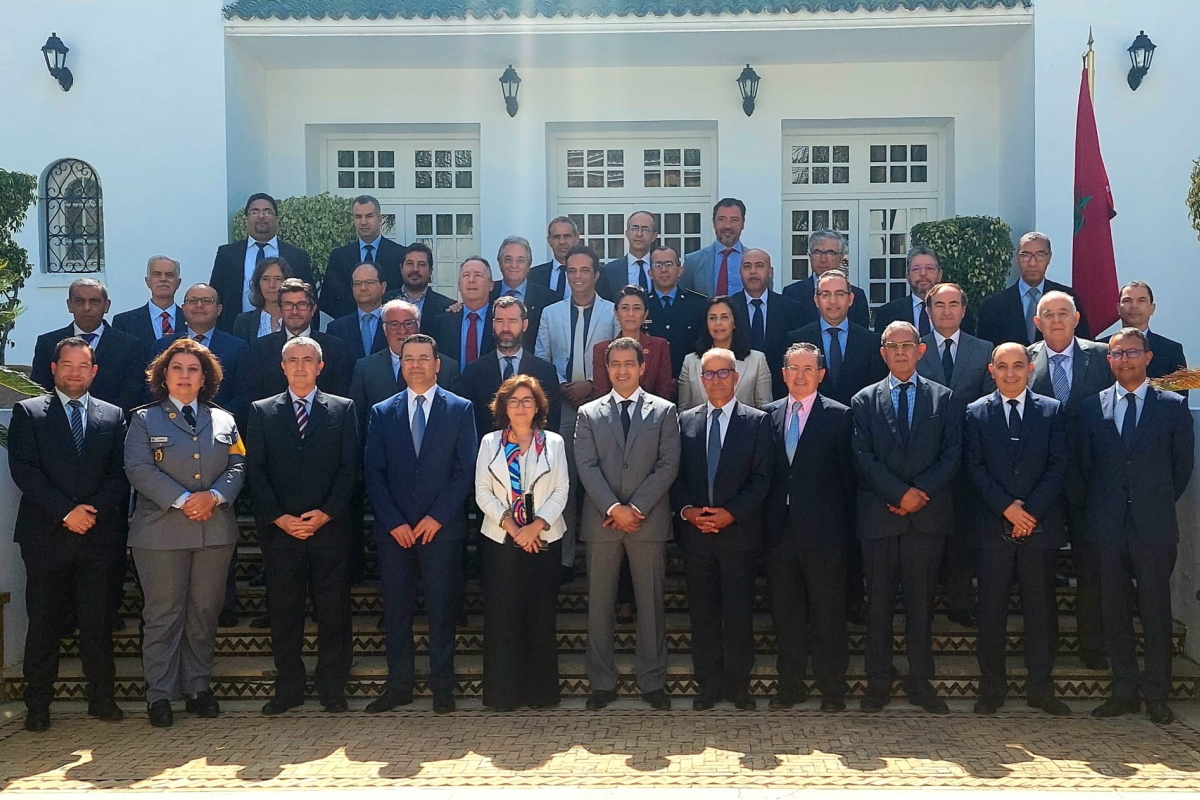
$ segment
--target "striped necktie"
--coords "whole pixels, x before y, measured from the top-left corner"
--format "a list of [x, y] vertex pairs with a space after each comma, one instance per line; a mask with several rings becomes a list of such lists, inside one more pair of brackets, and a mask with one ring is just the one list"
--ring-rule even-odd
[[300, 437], [304, 438], [309, 417], [307, 409], [307, 401], [303, 398], [299, 398], [295, 400], [296, 412], [296, 419]]
[[81, 453], [84, 441], [84, 428], [82, 418], [82, 402], [76, 399], [72, 399], [68, 403], [70, 410], [70, 425], [77, 453]]
[[170, 313], [166, 311], [163, 311], [160, 316], [161, 322], [161, 334], [163, 337], [175, 335]]
[[1070, 396], [1070, 383], [1064, 366], [1063, 365], [1067, 358], [1066, 354], [1055, 354], [1050, 357], [1051, 365], [1051, 379], [1055, 398], [1062, 403], [1066, 403]]

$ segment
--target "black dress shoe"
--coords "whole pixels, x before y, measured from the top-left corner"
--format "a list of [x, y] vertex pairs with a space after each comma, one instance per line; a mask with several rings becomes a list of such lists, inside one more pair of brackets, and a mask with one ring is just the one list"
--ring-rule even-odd
[[1165, 701], [1147, 701], [1146, 705], [1147, 717], [1153, 724], [1164, 725], [1175, 722], [1175, 718], [1173, 713]]
[[167, 728], [172, 726], [174, 721], [173, 716], [173, 712], [170, 701], [164, 699], [153, 702], [148, 708], [148, 715], [150, 724], [156, 728]]
[[516, 706], [510, 705], [491, 705], [485, 704], [485, 707], [489, 710], [498, 713], [511, 713], [516, 711]]
[[977, 628], [978, 624], [978, 618], [974, 611], [970, 609], [957, 609], [948, 611], [947, 618], [951, 621], [968, 628]]
[[976, 700], [973, 706], [973, 713], [983, 715], [992, 715], [996, 713], [1000, 704], [991, 700], [981, 698]]
[[50, 718], [49, 707], [39, 707], [27, 709], [24, 727], [26, 731], [35, 732], [42, 732], [48, 730], [50, 726]]
[[783, 710], [792, 708], [794, 705], [804, 703], [807, 699], [806, 695], [803, 691], [789, 688], [783, 688], [769, 701], [768, 708], [774, 710]]
[[611, 690], [594, 690], [589, 696], [586, 702], [586, 708], [590, 710], [603, 710], [609, 703], [614, 702], [617, 698], [616, 692]]
[[692, 700], [692, 708], [696, 711], [705, 711], [713, 709], [717, 698], [711, 693], [702, 691]]
[[456, 704], [452, 695], [448, 694], [435, 694], [433, 700], [433, 711], [437, 714], [447, 714], [456, 711]]
[[263, 705], [261, 710], [263, 715], [268, 716], [274, 716], [279, 715], [291, 709], [302, 706], [304, 701], [301, 699], [294, 699], [292, 700], [276, 697], [268, 701]]
[[239, 619], [237, 612], [232, 609], [224, 609], [219, 613], [218, 620], [219, 627], [226, 628], [238, 625]]
[[1092, 710], [1091, 716], [1101, 718], [1110, 718], [1140, 711], [1141, 707], [1140, 699], [1136, 697], [1130, 698], [1121, 698], [1111, 697], [1098, 707]]
[[1103, 653], [1093, 650], [1079, 650], [1079, 656], [1080, 660], [1084, 667], [1088, 669], [1103, 671], [1108, 671], [1110, 667], [1107, 657]]
[[821, 700], [820, 707], [820, 712], [832, 713], [843, 712], [846, 708], [844, 697], [823, 696]]
[[413, 696], [411, 690], [404, 691], [393, 689], [386, 689], [379, 697], [369, 703], [365, 708], [366, 713], [380, 713], [390, 711], [399, 705], [410, 705], [413, 701]]
[[756, 702], [754, 698], [750, 696], [749, 692], [747, 688], [742, 688], [734, 692], [731, 701], [737, 710], [755, 710], [756, 706]]
[[1027, 706], [1033, 708], [1042, 710], [1051, 715], [1060, 717], [1071, 716], [1071, 709], [1062, 701], [1053, 697], [1046, 698], [1031, 698], [1027, 700]]
[[115, 702], [112, 698], [101, 698], [89, 700], [88, 711], [89, 716], [106, 721], [116, 721], [124, 719], [124, 712]]
[[575, 569], [571, 566], [562, 566], [560, 573], [560, 586], [568, 584], [575, 580]]
[[321, 700], [322, 710], [328, 713], [344, 713], [349, 710], [348, 703], [344, 697], [334, 697]]
[[869, 694], [860, 700], [860, 710], [865, 712], [872, 713], [881, 711], [890, 701], [890, 697], [883, 695], [875, 695]]
[[205, 690], [197, 694], [194, 698], [185, 696], [185, 710], [193, 713], [202, 718], [217, 718], [220, 712], [219, 703], [210, 690]]
[[269, 615], [260, 615], [252, 619], [249, 626], [253, 629], [270, 629], [270, 619]]
[[927, 713], [939, 715], [949, 714], [949, 709], [945, 700], [935, 695], [933, 695], [925, 699], [925, 702], [920, 705]]
[[669, 710], [671, 707], [671, 700], [664, 690], [660, 689], [642, 693], [642, 700], [649, 705], [654, 710]]

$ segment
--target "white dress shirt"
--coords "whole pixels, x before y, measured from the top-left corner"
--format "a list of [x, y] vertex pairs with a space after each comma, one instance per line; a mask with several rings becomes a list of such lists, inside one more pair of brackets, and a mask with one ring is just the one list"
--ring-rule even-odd
[[956, 362], [959, 346], [959, 338], [961, 334], [961, 329], [957, 330], [950, 336], [946, 337], [935, 330], [933, 331], [937, 353], [935, 354], [939, 362], [944, 351], [944, 342], [949, 338], [953, 343], [950, 349], [952, 360]]
[[752, 297], [747, 290], [743, 290], [743, 294], [745, 299], [749, 320], [752, 322], [756, 310], [753, 301], [758, 300], [762, 301], [759, 309], [762, 315], [764, 330], [767, 322], [769, 289], [765, 289], [760, 297], [756, 298]]
[[167, 308], [163, 309], [158, 307], [152, 301], [148, 303], [149, 315], [156, 338], [161, 340], [163, 336], [162, 329], [162, 315], [165, 311], [169, 316], [170, 326], [174, 329], [177, 316], [179, 312], [179, 308], [174, 302]]
[[[82, 405], [80, 410], [83, 427], [86, 435], [88, 415], [88, 406], [90, 399], [90, 393], [86, 393], [77, 399]], [[68, 422], [70, 422], [71, 416], [71, 411], [67, 404], [73, 399], [59, 391], [56, 387], [55, 392], [63, 406], [68, 418]]]
[[73, 324], [74, 337], [83, 337], [93, 333], [95, 337], [90, 345], [93, 351], [98, 347], [99, 341], [103, 334], [106, 326], [102, 323], [93, 331], [83, 331], [77, 324]]
[[1023, 421], [1025, 417], [1025, 406], [1028, 390], [1027, 390], [1015, 398], [1008, 398], [1001, 394], [1001, 399], [1004, 406], [1004, 411], [1006, 419], [1011, 426], [1011, 416], [1013, 408], [1010, 404], [1010, 400], [1017, 400], [1016, 409]]
[[1135, 425], [1140, 422], [1140, 418], [1144, 409], [1149, 383], [1148, 378], [1136, 389], [1131, 393], [1124, 389], [1119, 383], [1115, 384], [1116, 388], [1116, 401], [1114, 409], [1114, 420], [1118, 433], [1122, 433], [1125, 411], [1127, 404], [1126, 396], [1131, 394], [1136, 397], [1135, 406]]
[[416, 397], [424, 397], [423, 411], [428, 425], [429, 419], [430, 411], [437, 389], [437, 385], [435, 384], [426, 391], [419, 394], [415, 392], [410, 388], [408, 392], [408, 411], [410, 430], [415, 418], [417, 408]]
[[[653, 284], [649, 277], [650, 257], [650, 253], [648, 252], [642, 256], [636, 258], [631, 252], [627, 256], [627, 273], [628, 285], [640, 285], [640, 278], [643, 273], [646, 277], [646, 282], [648, 286], [652, 286]], [[640, 260], [642, 263], [640, 267], [637, 262]]]
[[[254, 306], [250, 301], [250, 285], [258, 259], [259, 248], [256, 241], [251, 237], [247, 237], [247, 248], [244, 265], [244, 275], [242, 299], [242, 312], [253, 310]], [[264, 257], [279, 257], [278, 239], [277, 235], [267, 242], [263, 249]]]
[[[268, 311], [264, 310], [260, 312], [257, 337], [266, 336], [276, 331], [275, 323]], [[280, 329], [282, 326], [282, 317], [279, 323]]]
[[[620, 405], [623, 401], [628, 400], [633, 401], [630, 410], [631, 419], [634, 412], [645, 391], [639, 385], [629, 397], [624, 397], [614, 388], [608, 395], [618, 406], [618, 414], [620, 410]], [[613, 503], [606, 511], [606, 515], [611, 515], [613, 508], [617, 507], [621, 503]], [[643, 513], [639, 508], [630, 504], [639, 514]]]
[[[735, 412], [738, 399], [734, 398], [721, 408], [721, 415], [718, 421], [720, 442], [723, 446], [730, 418]], [[706, 413], [705, 444], [706, 448], [709, 436], [711, 436], [711, 431], [713, 420], [713, 413], [717, 408], [707, 401], [705, 405]]]

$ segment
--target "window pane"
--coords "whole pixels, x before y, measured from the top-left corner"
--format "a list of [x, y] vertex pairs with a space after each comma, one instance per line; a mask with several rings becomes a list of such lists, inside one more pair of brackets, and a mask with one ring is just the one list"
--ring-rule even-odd
[[415, 183], [415, 188], [422, 189], [427, 189], [432, 188], [432, 173], [429, 171], [422, 170], [416, 172], [414, 177]]
[[468, 168], [472, 167], [472, 152], [469, 150], [454, 150], [455, 168]]
[[567, 188], [584, 188], [584, 170], [568, 170], [567, 177]]
[[884, 145], [872, 145], [870, 148], [870, 161], [874, 163], [887, 162], [887, 147]]
[[436, 234], [439, 236], [449, 236], [453, 235], [454, 229], [454, 215], [450, 214], [436, 214]]
[[338, 188], [355, 188], [355, 173], [352, 171], [338, 171]]
[[701, 242], [699, 237], [686, 237], [684, 241], [684, 254], [695, 252], [701, 249]]
[[378, 151], [377, 155], [378, 159], [378, 167], [382, 169], [385, 168], [389, 169], [394, 168], [395, 163], [394, 156], [394, 151], [387, 150], [389, 151]]
[[870, 177], [869, 179], [871, 183], [886, 183], [887, 168], [882, 166], [872, 166], [870, 169]]
[[456, 214], [456, 235], [463, 236], [468, 236], [473, 235], [473, 214]]
[[437, 189], [448, 189], [453, 188], [452, 172], [448, 171], [442, 171], [440, 170], [435, 172], [435, 184]]
[[433, 218], [432, 214], [416, 214], [416, 232], [418, 236], [431, 236], [433, 233]]
[[455, 188], [464, 189], [472, 188], [473, 174], [471, 170], [460, 170], [455, 172]]
[[684, 216], [684, 234], [700, 234], [701, 215], [698, 213], [686, 213]]
[[830, 162], [830, 147], [826, 145], [821, 146], [813, 146], [812, 153], [813, 163], [826, 164]]
[[337, 153], [337, 166], [340, 168], [352, 168], [355, 166], [354, 157], [354, 151], [346, 150], [339, 150]]
[[664, 216], [662, 228], [663, 233], [669, 235], [677, 235], [681, 233], [681, 215], [677, 213], [669, 213]]
[[360, 168], [373, 168], [375, 165], [375, 153], [371, 150], [364, 150], [362, 151], [358, 151], [358, 161], [357, 166]]
[[792, 212], [792, 230], [798, 232], [805, 232], [809, 230], [809, 211], [797, 210]]
[[384, 189], [391, 189], [395, 188], [395, 173], [392, 171], [382, 171], [378, 173], [378, 187]]
[[587, 188], [603, 188], [605, 184], [605, 174], [603, 170], [587, 170]]
[[792, 146], [792, 164], [805, 164], [809, 163], [809, 156], [810, 152], [808, 146]]
[[661, 172], [657, 171], [644, 171], [644, 187], [649, 188], [657, 188], [661, 186]]
[[844, 145], [840, 146], [833, 146], [833, 162], [845, 164], [850, 162], [849, 153], [850, 149], [849, 146]]
[[912, 145], [911, 150], [911, 161], [918, 162], [924, 162], [928, 160], [927, 145]]
[[602, 150], [587, 150], [587, 167], [603, 167], [605, 164], [605, 152]]
[[892, 145], [890, 149], [890, 160], [893, 162], [902, 162], [907, 161], [907, 151], [908, 149], [906, 145]]
[[414, 163], [417, 168], [432, 168], [432, 151], [428, 150], [416, 150], [414, 156]]
[[910, 168], [910, 176], [912, 182], [927, 182], [927, 166], [915, 165]]
[[697, 188], [701, 187], [701, 172], [697, 169], [684, 169], [684, 187], [689, 188]]
[[903, 166], [892, 166], [890, 169], [890, 182], [895, 183], [902, 183], [907, 182], [907, 167]]
[[673, 148], [663, 150], [663, 166], [675, 166], [677, 167], [681, 165], [681, 150], [677, 148]]
[[587, 214], [587, 220], [586, 233], [592, 235], [603, 234], [605, 231], [605, 214]]
[[567, 166], [572, 167], [583, 168], [585, 165], [583, 150], [567, 150]]
[[375, 173], [371, 171], [360, 171], [358, 174], [358, 188], [375, 188]]
[[607, 173], [607, 184], [608, 188], [623, 188], [624, 183], [623, 170], [615, 169], [610, 169]]
[[701, 166], [701, 151], [697, 148], [684, 149], [684, 166], [691, 167], [697, 167]]
[[450, 168], [452, 165], [451, 150], [435, 150], [435, 167], [442, 168]]
[[621, 235], [625, 231], [624, 215], [617, 213], [611, 213], [607, 215], [607, 234]]
[[623, 150], [617, 149], [607, 150], [606, 162], [608, 167], [623, 167]]
[[656, 167], [661, 165], [661, 151], [658, 149], [648, 149], [644, 151], [644, 166], [649, 167], [653, 166]]

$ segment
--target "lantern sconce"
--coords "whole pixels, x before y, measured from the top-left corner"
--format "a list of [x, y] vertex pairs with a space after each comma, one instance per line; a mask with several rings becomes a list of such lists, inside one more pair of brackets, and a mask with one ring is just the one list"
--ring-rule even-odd
[[760, 78], [748, 63], [737, 80], [742, 98], [742, 105], [744, 112], [748, 117], [752, 115], [755, 109], [755, 102], [759, 86]]
[[518, 101], [517, 96], [521, 79], [511, 64], [510, 64], [499, 79], [501, 84], [507, 112], [510, 117], [515, 117], [518, 111]]
[[55, 78], [63, 91], [69, 91], [73, 84], [73, 75], [66, 66], [66, 59], [69, 49], [57, 36], [57, 34], [53, 32], [41, 49], [44, 56], [49, 73]]
[[1139, 87], [1143, 79], [1148, 73], [1156, 46], [1142, 30], [1128, 49], [1132, 65], [1127, 77], [1130, 89], [1136, 91]]

